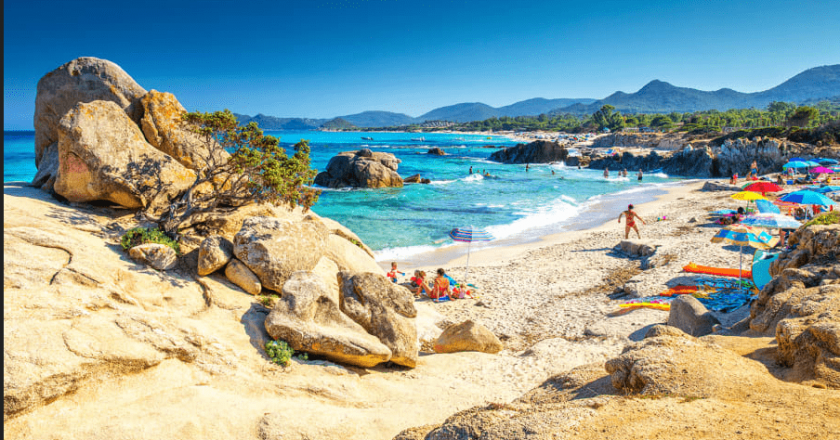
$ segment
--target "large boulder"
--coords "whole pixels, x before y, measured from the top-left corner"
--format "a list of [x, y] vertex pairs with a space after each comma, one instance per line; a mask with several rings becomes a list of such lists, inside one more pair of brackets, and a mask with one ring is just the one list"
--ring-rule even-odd
[[162, 244], [152, 243], [148, 243], [132, 247], [129, 251], [129, 255], [134, 259], [145, 263], [157, 270], [170, 270], [177, 266], [177, 253], [170, 247]]
[[687, 334], [697, 337], [712, 334], [714, 326], [720, 324], [720, 321], [712, 315], [700, 301], [690, 295], [681, 295], [671, 303], [667, 324], [681, 330]]
[[313, 269], [324, 254], [329, 233], [322, 223], [313, 221], [297, 221], [268, 217], [252, 217], [244, 221], [241, 229], [234, 238], [234, 255], [257, 275], [264, 287], [279, 292], [292, 273], [298, 271], [309, 271]]
[[293, 349], [321, 356], [334, 361], [364, 367], [371, 367], [391, 359], [391, 351], [374, 336], [367, 333], [364, 328], [342, 313], [338, 305], [332, 298], [320, 277], [309, 272], [299, 271], [291, 275], [282, 288], [282, 298], [277, 302], [265, 321], [265, 327], [271, 338], [285, 340]]
[[212, 150], [214, 157], [210, 157], [211, 151], [198, 135], [185, 129], [181, 124], [181, 116], [187, 112], [173, 94], [151, 90], [141, 99], [143, 114], [140, 125], [146, 138], [151, 145], [172, 157], [186, 167], [195, 170], [201, 169], [209, 163], [219, 163], [227, 159], [229, 155], [221, 149]]
[[500, 340], [489, 330], [480, 324], [476, 323], [471, 320], [467, 320], [459, 324], [448, 327], [438, 338], [434, 345], [434, 350], [439, 353], [451, 353], [465, 351], [475, 351], [495, 354], [502, 350], [503, 346]]
[[59, 167], [54, 187], [55, 192], [73, 202], [110, 201], [127, 208], [145, 208], [154, 215], [158, 215], [168, 207], [170, 200], [187, 189], [195, 180], [195, 174], [170, 157], [148, 144], [137, 126], [116, 103], [109, 101], [94, 101], [89, 103], [79, 103], [65, 114], [58, 127], [59, 135], [58, 151]]
[[640, 240], [633, 240], [629, 239], [627, 240], [622, 240], [615, 248], [615, 250], [619, 251], [630, 257], [647, 257], [652, 256], [660, 245]]
[[427, 152], [427, 154], [434, 155], [442, 156], [447, 154], [441, 148], [437, 147], [432, 147], [434, 148], [430, 148]]
[[489, 159], [494, 161], [511, 164], [530, 163], [548, 163], [558, 161], [564, 161], [568, 154], [566, 148], [557, 142], [540, 140], [525, 144], [521, 144], [495, 152], [490, 155]]
[[225, 275], [228, 279], [230, 281], [238, 286], [251, 295], [257, 295], [261, 293], [262, 287], [259, 279], [247, 266], [237, 259], [231, 259], [225, 268]]
[[375, 336], [392, 351], [391, 361], [412, 368], [416, 366], [418, 355], [418, 346], [417, 331], [414, 319], [417, 315], [413, 295], [407, 288], [393, 283], [380, 274], [342, 271], [337, 274], [340, 290], [340, 309], [349, 317], [364, 328], [369, 333]]
[[403, 181], [397, 172], [399, 161], [392, 153], [372, 152], [367, 148], [356, 152], [341, 152], [330, 160], [325, 171], [318, 174], [314, 180], [315, 184], [331, 188], [348, 187], [378, 188], [383, 187], [403, 187]]
[[117, 65], [109, 61], [91, 57], [80, 57], [69, 62], [48, 73], [40, 79], [37, 85], [34, 120], [36, 166], [40, 167], [44, 151], [50, 145], [59, 141], [59, 123], [63, 116], [78, 103], [102, 100], [114, 102], [135, 124], [140, 121], [143, 111], [139, 101], [147, 92]]
[[227, 265], [233, 256], [233, 244], [225, 238], [220, 236], [212, 236], [203, 240], [199, 248], [198, 263], [197, 271], [200, 276], [206, 276]]
[[339, 235], [330, 234], [327, 240], [326, 246], [324, 251], [326, 256], [336, 263], [340, 270], [360, 272], [369, 272], [384, 275], [385, 271], [376, 263], [375, 259], [368, 255], [362, 247]]

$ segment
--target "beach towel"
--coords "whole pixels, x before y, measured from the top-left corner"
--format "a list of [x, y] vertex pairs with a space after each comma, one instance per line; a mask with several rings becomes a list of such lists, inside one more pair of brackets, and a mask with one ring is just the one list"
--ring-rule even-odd
[[648, 308], [667, 311], [670, 311], [670, 303], [675, 297], [669, 297], [653, 296], [651, 297], [646, 297], [633, 299], [626, 301], [619, 305], [619, 307], [625, 309]]
[[671, 297], [676, 295], [691, 294], [695, 294], [698, 290], [698, 286], [682, 285], [678, 285], [667, 290], [659, 294], [659, 296], [667, 297]]
[[744, 270], [725, 268], [718, 268], [699, 265], [691, 262], [689, 264], [683, 267], [684, 272], [705, 274], [730, 277], [739, 277], [743, 279], [752, 279], [752, 272], [749, 270]]

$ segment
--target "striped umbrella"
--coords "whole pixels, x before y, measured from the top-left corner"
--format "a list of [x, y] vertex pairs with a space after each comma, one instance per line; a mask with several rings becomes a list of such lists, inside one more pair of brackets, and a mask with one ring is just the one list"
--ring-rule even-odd
[[467, 279], [471, 246], [472, 242], [490, 241], [495, 238], [490, 233], [483, 229], [471, 226], [467, 227], [451, 229], [448, 236], [457, 242], [468, 242], [468, 253], [464, 280], [464, 284], [467, 284]]
[[726, 243], [739, 245], [739, 282], [740, 282], [742, 270], [742, 260], [743, 258], [742, 249], [744, 245], [761, 249], [770, 249], [769, 242], [772, 236], [765, 231], [760, 231], [752, 227], [741, 224], [732, 225], [720, 230], [711, 240], [714, 243]]
[[764, 213], [746, 217], [741, 223], [742, 225], [754, 227], [774, 229], [795, 229], [800, 227], [801, 223], [790, 216], [779, 214]]

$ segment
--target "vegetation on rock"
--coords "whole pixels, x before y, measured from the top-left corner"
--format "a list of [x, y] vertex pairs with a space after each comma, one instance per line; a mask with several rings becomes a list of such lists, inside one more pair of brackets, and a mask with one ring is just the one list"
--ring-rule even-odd
[[273, 340], [265, 343], [265, 350], [268, 357], [276, 364], [284, 366], [288, 364], [294, 353], [294, 349], [288, 345], [289, 344], [282, 340]]
[[[211, 113], [192, 112], [183, 114], [182, 119], [187, 129], [199, 135], [206, 146], [205, 166], [196, 170], [196, 178], [188, 190], [172, 202], [168, 216], [163, 223], [164, 231], [175, 232], [190, 226], [193, 218], [198, 214], [208, 212], [222, 206], [239, 206], [255, 202], [294, 207], [300, 205], [307, 211], [318, 199], [319, 191], [309, 188], [317, 172], [310, 168], [309, 148], [308, 141], [302, 140], [294, 146], [295, 153], [290, 157], [280, 145], [277, 138], [264, 134], [254, 121], [240, 127], [235, 116], [229, 110]], [[229, 152], [229, 157], [217, 154], [221, 150]]]
[[806, 227], [813, 225], [825, 225], [840, 224], [840, 211], [831, 211], [819, 215], [815, 217], [803, 226]]
[[165, 234], [166, 233], [158, 228], [150, 228], [138, 227], [128, 230], [121, 238], [121, 245], [123, 249], [127, 251], [136, 246], [149, 243], [153, 243], [165, 245], [173, 249], [178, 254], [180, 254], [180, 244]]

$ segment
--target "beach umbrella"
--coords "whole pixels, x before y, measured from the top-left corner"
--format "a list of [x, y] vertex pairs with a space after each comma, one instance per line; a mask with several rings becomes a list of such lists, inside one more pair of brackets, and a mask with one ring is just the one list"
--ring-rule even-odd
[[836, 204], [834, 201], [822, 194], [813, 191], [805, 190], [802, 190], [784, 195], [779, 199], [785, 202], [791, 202], [804, 205], [811, 205], [832, 206]]
[[803, 188], [806, 190], [813, 191], [819, 193], [824, 193], [840, 191], [840, 186], [836, 186], [826, 185], [828, 186], [816, 187], [809, 187]]
[[736, 200], [740, 200], [751, 201], [765, 199], [762, 195], [752, 191], [742, 191], [732, 195], [731, 197]]
[[823, 158], [816, 161], [822, 165], [835, 165], [839, 163], [837, 160], [828, 158]]
[[742, 264], [743, 256], [742, 251], [744, 245], [760, 249], [770, 249], [769, 242], [772, 236], [765, 231], [759, 231], [752, 227], [741, 224], [735, 224], [722, 229], [710, 240], [714, 243], [725, 243], [739, 245], [739, 285], [742, 273]]
[[789, 161], [789, 162], [783, 165], [783, 169], [793, 168], [795, 169], [802, 168], [806, 168], [810, 166], [806, 162], [802, 161]]
[[761, 182], [757, 182], [750, 184], [743, 189], [746, 191], [759, 192], [763, 195], [767, 192], [778, 192], [784, 189], [774, 183], [770, 182], [763, 181]]
[[834, 173], [834, 171], [833, 170], [822, 166], [819, 166], [811, 169], [810, 170], [811, 173], [821, 174], [828, 173]]
[[763, 213], [747, 217], [741, 221], [741, 224], [746, 226], [773, 229], [795, 229], [800, 227], [801, 223], [790, 216], [779, 214]]
[[757, 200], [756, 203], [759, 213], [771, 213], [780, 214], [780, 208], [767, 200]]
[[471, 226], [467, 227], [451, 229], [448, 236], [457, 242], [468, 242], [468, 253], [465, 273], [464, 284], [467, 284], [467, 278], [471, 245], [472, 242], [477, 242], [490, 241], [495, 238], [490, 233], [483, 229]]
[[733, 214], [737, 213], [737, 210], [731, 209], [720, 209], [715, 211], [712, 211], [708, 214], [713, 215], [722, 215]]

